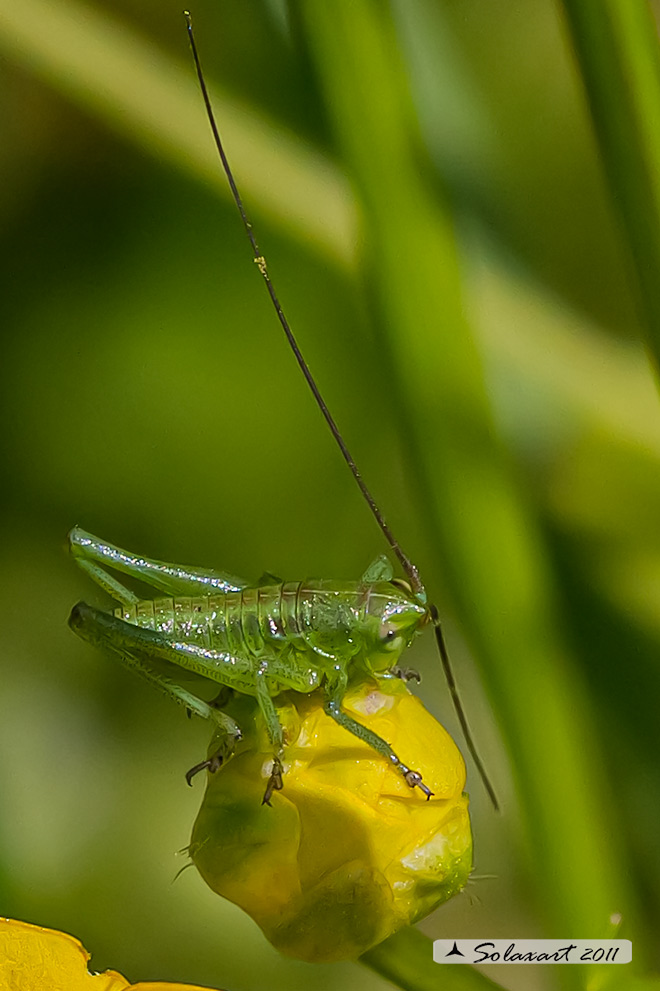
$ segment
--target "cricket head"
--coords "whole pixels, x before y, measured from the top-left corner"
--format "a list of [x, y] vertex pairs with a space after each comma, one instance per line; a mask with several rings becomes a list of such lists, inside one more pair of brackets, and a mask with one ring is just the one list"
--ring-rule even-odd
[[365, 607], [366, 643], [365, 659], [367, 668], [374, 673], [380, 673], [393, 667], [402, 653], [410, 644], [422, 626], [429, 621], [428, 608], [422, 604], [407, 582], [400, 578], [388, 581], [378, 582], [370, 586]]

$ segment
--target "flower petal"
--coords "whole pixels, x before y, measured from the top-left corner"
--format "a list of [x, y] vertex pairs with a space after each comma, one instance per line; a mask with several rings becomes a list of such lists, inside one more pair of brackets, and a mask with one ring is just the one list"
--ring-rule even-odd
[[87, 965], [90, 955], [78, 940], [68, 934], [15, 920], [0, 918], [0, 989], [10, 989], [14, 991], [65, 991], [214, 991], [208, 987], [168, 982], [142, 982], [131, 984], [117, 972], [111, 971], [93, 975], [88, 972]]
[[130, 983], [118, 973], [111, 971], [95, 975], [88, 974], [87, 963], [91, 956], [78, 940], [67, 934], [16, 920], [0, 919], [0, 988], [10, 988], [14, 991], [35, 991], [38, 987], [51, 991], [126, 991]]

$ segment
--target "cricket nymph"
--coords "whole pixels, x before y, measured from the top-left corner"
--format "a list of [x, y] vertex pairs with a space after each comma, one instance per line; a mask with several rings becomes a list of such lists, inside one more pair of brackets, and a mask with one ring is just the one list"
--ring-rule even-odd
[[[404, 777], [410, 787], [418, 787], [429, 799], [432, 794], [421, 778], [394, 753], [389, 744], [346, 713], [340, 705], [350, 682], [368, 675], [391, 678], [396, 661], [418, 631], [431, 618], [429, 610], [404, 580], [393, 579], [388, 561], [378, 557], [359, 583], [314, 579], [297, 582], [281, 582], [268, 575], [255, 586], [219, 571], [175, 566], [126, 552], [75, 527], [69, 535], [70, 549], [80, 567], [120, 604], [111, 614], [80, 603], [72, 610], [70, 627], [86, 641], [113, 651], [123, 662], [195, 713], [213, 720], [223, 740], [217, 755], [191, 769], [188, 780], [201, 769], [217, 770], [240, 738], [240, 729], [219, 705], [202, 700], [204, 680], [256, 697], [274, 748], [273, 768], [263, 800], [269, 804], [273, 791], [282, 789], [283, 733], [273, 699], [287, 689], [306, 694], [319, 689], [325, 694], [325, 712], [341, 726], [367, 743]], [[141, 598], [118, 581], [107, 569], [124, 573], [166, 594], [152, 599]]]

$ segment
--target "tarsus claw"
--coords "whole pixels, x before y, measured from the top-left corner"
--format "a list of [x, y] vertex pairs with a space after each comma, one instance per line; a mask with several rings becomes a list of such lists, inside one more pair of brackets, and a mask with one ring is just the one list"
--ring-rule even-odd
[[283, 771], [281, 761], [275, 756], [273, 763], [271, 772], [262, 801], [262, 805], [265, 804], [271, 806], [270, 799], [274, 791], [282, 790], [283, 784], [282, 775]]
[[214, 773], [222, 766], [223, 758], [220, 754], [216, 754], [209, 758], [195, 765], [186, 772], [185, 777], [188, 785], [192, 787], [192, 778], [204, 769], [208, 769], [210, 773]]
[[418, 787], [426, 796], [427, 802], [434, 794], [424, 783], [421, 776], [418, 772], [410, 770], [405, 775], [405, 779], [407, 783], [411, 788]]

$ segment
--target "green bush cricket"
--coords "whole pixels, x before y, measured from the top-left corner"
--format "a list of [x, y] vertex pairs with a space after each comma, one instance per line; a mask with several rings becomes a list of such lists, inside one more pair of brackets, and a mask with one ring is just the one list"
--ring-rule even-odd
[[[222, 144], [198, 56], [189, 13], [185, 15], [195, 65], [214, 140], [257, 265], [290, 346], [319, 407], [379, 527], [407, 577], [395, 578], [387, 558], [378, 557], [358, 582], [311, 579], [288, 583], [267, 574], [254, 585], [216, 570], [173, 565], [132, 554], [74, 527], [69, 536], [71, 551], [79, 566], [120, 604], [112, 615], [79, 602], [72, 611], [70, 625], [84, 640], [112, 651], [127, 665], [195, 714], [214, 722], [219, 743], [216, 753], [187, 772], [188, 783], [199, 770], [218, 771], [242, 736], [239, 725], [222, 710], [228, 690], [256, 697], [273, 749], [273, 762], [262, 802], [269, 804], [274, 792], [282, 789], [285, 741], [274, 701], [282, 691], [323, 692], [326, 715], [372, 748], [428, 800], [433, 794], [420, 776], [381, 738], [344, 711], [341, 703], [349, 684], [365, 678], [407, 677], [396, 665], [400, 655], [426, 624], [432, 624], [449, 690], [470, 752], [495, 808], [498, 800], [474, 744], [457, 691], [436, 607], [429, 601], [417, 569], [398, 543], [361, 475], [301, 353], [271, 281], [265, 259], [258, 246]], [[106, 570], [123, 573], [154, 588], [162, 597], [142, 599]], [[203, 687], [216, 682], [221, 692], [211, 703], [203, 700]]]

